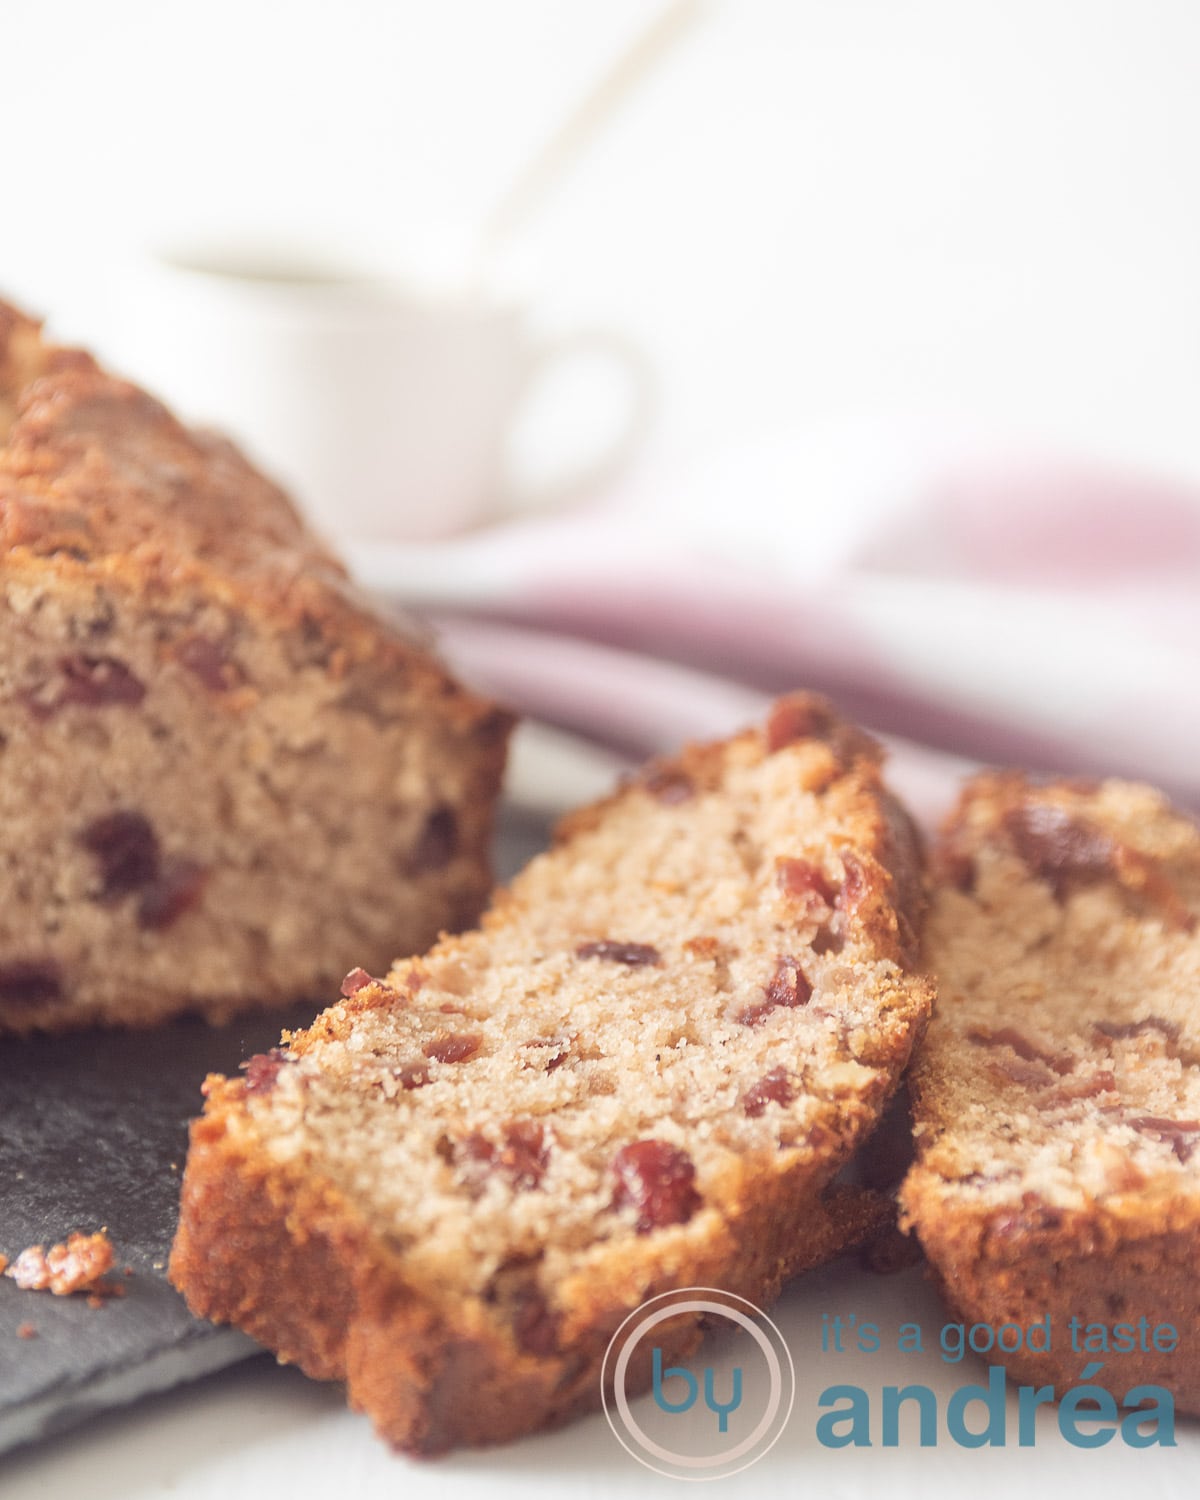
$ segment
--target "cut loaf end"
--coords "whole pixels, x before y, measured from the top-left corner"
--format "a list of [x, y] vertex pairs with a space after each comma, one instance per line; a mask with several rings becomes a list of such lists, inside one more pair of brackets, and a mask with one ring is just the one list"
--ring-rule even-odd
[[282, 493], [221, 438], [188, 430], [147, 394], [101, 370], [87, 354], [46, 343], [37, 324], [0, 303], [0, 805], [6, 834], [0, 855], [6, 898], [0, 911], [0, 1033], [151, 1022], [186, 1009], [211, 1015], [326, 995], [353, 961], [378, 965], [475, 921], [490, 889], [489, 842], [510, 717], [457, 686], [421, 640], [373, 610]]

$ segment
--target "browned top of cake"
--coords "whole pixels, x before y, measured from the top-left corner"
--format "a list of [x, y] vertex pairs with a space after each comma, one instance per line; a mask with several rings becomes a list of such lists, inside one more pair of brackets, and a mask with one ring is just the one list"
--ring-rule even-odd
[[0, 560], [8, 572], [32, 578], [51, 572], [63, 580], [96, 581], [141, 595], [150, 604], [186, 592], [313, 637], [314, 656], [323, 655], [332, 674], [369, 660], [423, 676], [425, 689], [464, 705], [471, 705], [397, 621], [378, 614], [349, 584], [345, 570], [304, 522], [287, 496], [220, 436], [187, 428], [138, 386], [103, 371], [88, 353], [46, 343], [36, 322], [0, 302]]

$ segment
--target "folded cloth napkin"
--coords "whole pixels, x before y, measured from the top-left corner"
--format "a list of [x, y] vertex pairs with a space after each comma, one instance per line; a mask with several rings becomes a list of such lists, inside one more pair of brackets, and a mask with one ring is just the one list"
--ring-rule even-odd
[[1053, 460], [999, 461], [933, 437], [862, 432], [758, 442], [684, 469], [650, 476], [620, 495], [563, 513], [521, 518], [445, 542], [354, 548], [359, 575], [394, 601], [435, 615], [450, 652], [477, 681], [522, 709], [632, 752], [645, 753], [694, 735], [724, 732], [756, 711], [763, 694], [806, 685], [829, 693], [843, 709], [874, 728], [953, 755], [1053, 772], [1133, 775], [1159, 783], [1184, 804], [1200, 806], [1200, 499], [1181, 485]]

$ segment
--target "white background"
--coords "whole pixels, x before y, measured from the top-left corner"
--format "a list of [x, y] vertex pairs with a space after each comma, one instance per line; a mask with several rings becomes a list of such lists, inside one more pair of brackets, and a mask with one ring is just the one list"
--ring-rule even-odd
[[[1200, 478], [1200, 5], [1184, 0], [715, 0], [538, 218], [525, 240], [547, 317], [601, 316], [636, 333], [658, 362], [666, 395], [661, 440], [674, 453], [721, 435], [915, 411], [1007, 423]], [[3, 1], [2, 22], [0, 285], [54, 313], [61, 332], [84, 335], [102, 327], [104, 295], [124, 257], [163, 237], [264, 228], [405, 256], [430, 225], [475, 223], [571, 102], [654, 9], [646, 0], [292, 0], [118, 0]]]

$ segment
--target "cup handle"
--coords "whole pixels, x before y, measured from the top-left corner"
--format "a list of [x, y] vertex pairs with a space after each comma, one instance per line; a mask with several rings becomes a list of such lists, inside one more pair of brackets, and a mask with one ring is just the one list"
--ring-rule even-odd
[[[506, 514], [551, 507], [613, 477], [630, 459], [648, 433], [655, 415], [657, 388], [651, 366], [638, 346], [618, 332], [598, 327], [585, 327], [568, 331], [533, 348], [529, 354], [508, 430], [501, 501]], [[614, 432], [594, 438], [591, 452], [544, 479], [533, 482], [521, 479], [515, 470], [515, 437], [521, 426], [523, 412], [539, 390], [555, 380], [575, 361], [593, 362], [599, 359], [620, 370], [628, 390], [625, 414]]]

